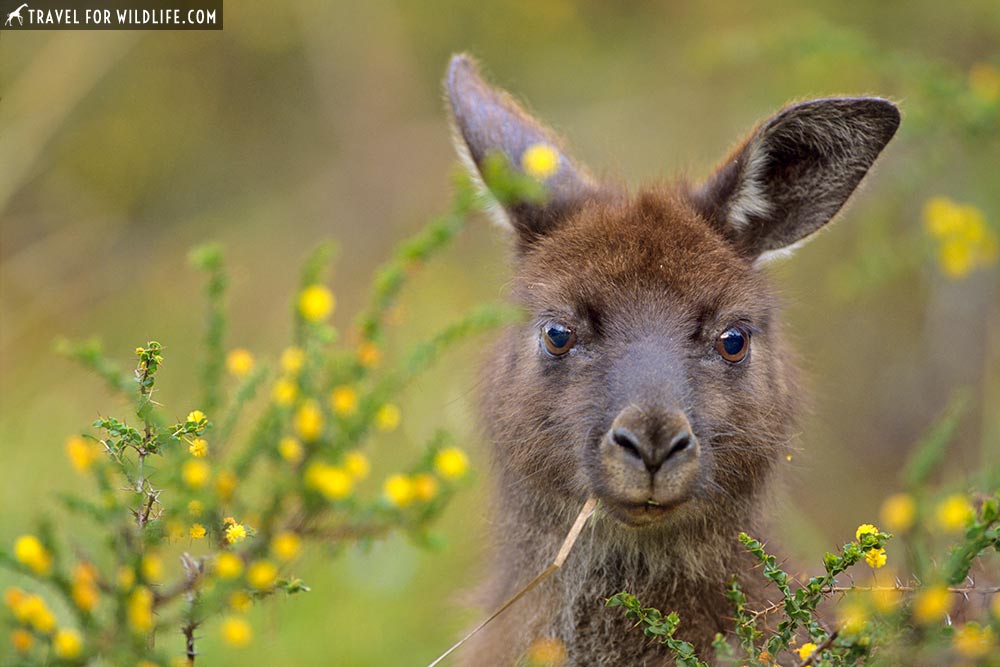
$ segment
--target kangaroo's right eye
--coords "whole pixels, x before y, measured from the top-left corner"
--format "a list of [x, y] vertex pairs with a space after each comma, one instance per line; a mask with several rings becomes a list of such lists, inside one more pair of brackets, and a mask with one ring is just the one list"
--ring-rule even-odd
[[541, 327], [541, 337], [544, 348], [549, 355], [556, 357], [560, 357], [568, 353], [576, 343], [577, 339], [576, 335], [573, 330], [563, 325], [556, 322], [548, 322]]

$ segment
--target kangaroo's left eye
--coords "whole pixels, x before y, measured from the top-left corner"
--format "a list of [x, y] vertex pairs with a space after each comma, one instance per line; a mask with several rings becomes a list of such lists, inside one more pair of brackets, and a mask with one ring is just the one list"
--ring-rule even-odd
[[568, 353], [576, 343], [577, 339], [576, 335], [573, 330], [557, 322], [548, 322], [542, 326], [541, 335], [543, 345], [547, 353], [558, 358]]
[[750, 345], [750, 332], [745, 327], [739, 326], [733, 326], [720, 334], [716, 341], [715, 348], [719, 355], [728, 362], [735, 364], [742, 362], [749, 355]]

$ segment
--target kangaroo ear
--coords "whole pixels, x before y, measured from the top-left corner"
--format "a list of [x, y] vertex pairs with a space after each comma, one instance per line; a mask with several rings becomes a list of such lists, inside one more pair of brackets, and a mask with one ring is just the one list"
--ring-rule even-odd
[[828, 222], [845, 203], [894, 134], [900, 122], [899, 110], [891, 102], [877, 98], [836, 98], [810, 101], [790, 106], [763, 123], [717, 170], [692, 197], [697, 209], [743, 252], [756, 259], [765, 259], [803, 240]]
[[582, 167], [571, 161], [562, 148], [562, 143], [555, 134], [527, 113], [507, 92], [491, 86], [483, 80], [473, 59], [465, 54], [456, 54], [451, 59], [445, 84], [452, 117], [454, 143], [457, 151], [480, 186], [488, 192], [483, 182], [484, 161], [491, 155], [497, 153], [505, 157], [512, 168], [522, 170], [522, 157], [529, 148], [542, 143], [555, 151], [558, 160], [554, 170], [545, 179], [546, 196], [543, 201], [513, 203], [495, 207], [495, 218], [504, 226], [514, 228], [524, 245], [545, 234], [598, 192], [598, 187]]

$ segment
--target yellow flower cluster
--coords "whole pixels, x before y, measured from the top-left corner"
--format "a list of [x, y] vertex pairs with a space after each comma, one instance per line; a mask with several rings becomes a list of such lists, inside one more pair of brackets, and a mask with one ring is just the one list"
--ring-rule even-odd
[[142, 557], [140, 564], [140, 572], [144, 581], [154, 584], [159, 583], [163, 580], [163, 561], [161, 557], [154, 553], [149, 553]]
[[234, 544], [242, 542], [247, 538], [248, 534], [246, 527], [242, 524], [235, 521], [230, 518], [227, 518], [224, 533], [226, 542], [230, 544]]
[[148, 633], [155, 625], [155, 618], [153, 612], [154, 596], [150, 589], [140, 586], [134, 590], [128, 598], [126, 611], [129, 624], [133, 631], [140, 634]]
[[329, 500], [340, 500], [347, 497], [352, 492], [354, 481], [350, 473], [343, 468], [319, 462], [312, 462], [305, 471], [304, 480], [307, 487], [320, 493]]
[[182, 479], [189, 488], [197, 490], [206, 486], [209, 482], [211, 478], [211, 467], [207, 462], [199, 459], [185, 461], [182, 465], [181, 470]]
[[919, 624], [926, 625], [941, 621], [950, 612], [954, 602], [952, 593], [946, 587], [939, 585], [927, 587], [916, 595], [913, 605], [913, 617]]
[[982, 626], [973, 622], [965, 624], [954, 633], [953, 645], [956, 652], [963, 657], [973, 659], [980, 659], [992, 655], [996, 656], [997, 642], [992, 628], [988, 626]]
[[989, 266], [996, 262], [1000, 245], [996, 234], [986, 223], [982, 211], [971, 205], [963, 205], [943, 197], [937, 197], [929, 200], [925, 205], [923, 214], [925, 227], [930, 236], [937, 241], [937, 258], [940, 270], [950, 279], [960, 279], [979, 268]]
[[358, 394], [354, 388], [346, 385], [342, 385], [333, 389], [330, 396], [330, 406], [334, 413], [340, 416], [348, 416], [352, 415], [357, 411], [358, 405]]
[[938, 526], [947, 532], [962, 532], [974, 516], [974, 510], [968, 498], [961, 494], [952, 494], [941, 501], [937, 506], [935, 512], [935, 519]]
[[272, 398], [276, 404], [286, 407], [293, 404], [298, 395], [298, 387], [294, 380], [287, 378], [281, 378], [275, 382], [272, 391]]
[[214, 571], [221, 579], [228, 580], [236, 579], [242, 575], [244, 567], [243, 561], [237, 554], [227, 551], [219, 554], [216, 558], [214, 566]]
[[192, 539], [202, 539], [207, 535], [207, 530], [203, 524], [195, 523], [191, 525], [189, 530], [189, 534]]
[[289, 347], [284, 350], [280, 358], [280, 365], [283, 372], [288, 375], [293, 376], [299, 373], [305, 361], [305, 351], [299, 347]]
[[879, 569], [885, 565], [887, 560], [887, 556], [884, 548], [872, 548], [865, 553], [865, 559], [867, 564], [874, 569]]
[[801, 660], [805, 660], [814, 654], [818, 648], [816, 644], [811, 642], [806, 642], [800, 646], [797, 650], [798, 655]]
[[545, 180], [556, 172], [559, 167], [559, 155], [555, 148], [546, 143], [536, 143], [529, 146], [521, 156], [521, 167], [528, 175], [540, 181]]
[[916, 516], [917, 509], [915, 499], [908, 493], [899, 493], [888, 497], [883, 503], [880, 512], [881, 521], [889, 530], [895, 533], [905, 533], [913, 526]]
[[255, 364], [255, 359], [251, 352], [243, 348], [237, 348], [232, 350], [227, 354], [226, 361], [226, 366], [229, 373], [238, 378], [246, 377], [252, 370]]
[[189, 443], [189, 452], [193, 457], [200, 458], [204, 458], [208, 452], [208, 442], [203, 438], [194, 438]]
[[358, 363], [365, 368], [373, 368], [377, 367], [381, 360], [381, 352], [377, 346], [371, 342], [365, 342], [358, 346], [357, 353]]
[[259, 560], [250, 564], [247, 570], [247, 582], [255, 589], [262, 591], [270, 590], [275, 586], [278, 574], [278, 569], [273, 563], [267, 560]]
[[353, 450], [345, 454], [343, 460], [343, 466], [351, 476], [358, 481], [366, 479], [370, 471], [370, 464], [366, 456], [361, 451]]
[[286, 562], [290, 561], [296, 558], [301, 549], [301, 538], [296, 534], [289, 531], [278, 533], [272, 540], [271, 545], [271, 550], [279, 560]]
[[91, 563], [80, 562], [74, 569], [72, 578], [71, 595], [74, 602], [79, 609], [87, 613], [92, 613], [99, 601], [100, 597], [98, 586], [98, 571]]
[[434, 462], [435, 469], [444, 479], [458, 479], [465, 475], [469, 463], [466, 454], [458, 448], [451, 447], [442, 449], [435, 455]]
[[74, 469], [78, 472], [86, 472], [100, 459], [103, 453], [103, 448], [98, 442], [91, 441], [79, 436], [71, 436], [66, 443], [66, 453]]
[[317, 440], [322, 433], [325, 421], [321, 410], [318, 404], [314, 401], [310, 400], [302, 404], [295, 413], [293, 419], [293, 426], [298, 436], [303, 440], [310, 442]]
[[29, 594], [18, 588], [9, 588], [5, 593], [5, 604], [11, 611], [18, 622], [31, 627], [36, 631], [42, 634], [50, 634], [55, 630], [56, 620], [54, 615], [40, 596], [35, 594]]
[[24, 535], [15, 540], [14, 554], [17, 561], [29, 568], [37, 575], [46, 575], [50, 572], [52, 565], [52, 556], [35, 535]]
[[305, 288], [299, 295], [298, 308], [300, 315], [307, 321], [315, 323], [323, 322], [331, 316], [336, 306], [336, 300], [333, 294], [326, 286], [315, 284]]
[[395, 430], [398, 426], [401, 420], [401, 412], [397, 405], [391, 404], [385, 404], [379, 408], [374, 417], [374, 422], [376, 429], [384, 433], [389, 433]]
[[278, 452], [283, 459], [293, 464], [298, 463], [304, 458], [304, 450], [301, 443], [293, 437], [287, 436], [279, 440], [278, 448]]
[[229, 645], [236, 648], [241, 648], [246, 646], [252, 641], [252, 629], [248, 621], [238, 616], [229, 616], [223, 619], [220, 628], [221, 636], [224, 642]]

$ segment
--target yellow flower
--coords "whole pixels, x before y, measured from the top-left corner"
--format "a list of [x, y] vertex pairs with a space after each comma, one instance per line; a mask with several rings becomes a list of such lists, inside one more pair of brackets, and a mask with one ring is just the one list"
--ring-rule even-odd
[[973, 507], [967, 498], [961, 494], [953, 494], [941, 501], [936, 507], [935, 516], [937, 524], [947, 532], [962, 532], [974, 515]]
[[358, 405], [358, 396], [356, 390], [350, 386], [342, 385], [333, 389], [330, 398], [330, 404], [333, 412], [341, 416], [348, 416], [353, 414], [357, 411]]
[[987, 102], [995, 102], [1000, 100], [1000, 71], [993, 65], [986, 63], [977, 63], [971, 67], [968, 76], [969, 86], [974, 95]]
[[206, 456], [208, 452], [208, 444], [206, 440], [202, 438], [195, 438], [189, 442], [189, 453], [196, 458], [202, 458]]
[[376, 413], [374, 422], [377, 429], [382, 432], [388, 433], [394, 431], [399, 425], [401, 418], [401, 413], [399, 408], [393, 404], [385, 404]]
[[78, 472], [84, 472], [90, 469], [96, 461], [102, 457], [103, 450], [100, 444], [83, 438], [79, 436], [73, 436], [68, 439], [66, 443], [66, 452], [74, 469]]
[[926, 588], [919, 592], [915, 598], [913, 606], [913, 615], [916, 621], [921, 624], [928, 624], [940, 621], [950, 612], [953, 602], [951, 591], [943, 586], [937, 585]]
[[948, 277], [954, 279], [962, 278], [977, 268], [988, 266], [995, 262], [1000, 251], [1000, 243], [995, 232], [986, 224], [984, 214], [976, 206], [959, 204], [945, 197], [936, 197], [928, 200], [924, 208], [924, 222], [927, 232], [938, 242], [937, 257], [940, 270]]
[[955, 632], [953, 642], [955, 650], [962, 657], [974, 659], [983, 658], [994, 653], [996, 649], [996, 639], [992, 630], [989, 626], [982, 626], [973, 622], [965, 624]]
[[243, 542], [247, 536], [247, 532], [245, 526], [239, 523], [234, 523], [227, 526], [225, 530], [225, 538], [228, 544], [233, 544]]
[[231, 552], [226, 551], [219, 554], [216, 559], [215, 564], [215, 571], [220, 578], [227, 580], [231, 580], [240, 577], [243, 572], [243, 560], [237, 555]]
[[234, 616], [229, 616], [223, 619], [221, 626], [221, 635], [224, 642], [229, 645], [238, 648], [247, 646], [252, 641], [252, 629], [249, 623], [245, 619]]
[[98, 575], [95, 567], [88, 563], [80, 563], [74, 568], [71, 592], [72, 598], [77, 607], [83, 611], [89, 613], [97, 606], [100, 597], [97, 582]]
[[891, 531], [895, 533], [905, 533], [913, 526], [916, 515], [916, 503], [912, 496], [906, 493], [899, 493], [888, 497], [882, 504], [880, 515], [882, 522]]
[[366, 478], [370, 471], [370, 464], [366, 456], [361, 452], [357, 450], [353, 450], [346, 453], [343, 460], [343, 466], [354, 480], [362, 480]]
[[301, 538], [296, 534], [289, 531], [285, 531], [275, 536], [272, 541], [271, 545], [271, 549], [278, 559], [286, 562], [294, 559], [300, 551], [301, 547]]
[[280, 365], [283, 371], [290, 375], [296, 375], [301, 369], [305, 360], [305, 353], [303, 349], [298, 347], [290, 347], [283, 350], [280, 360]]
[[10, 587], [5, 590], [4, 599], [5, 604], [11, 611], [15, 611], [17, 609], [27, 596], [23, 590], [15, 587]]
[[34, 636], [27, 630], [22, 628], [18, 628], [11, 633], [10, 641], [16, 651], [20, 653], [28, 653], [34, 644]]
[[353, 480], [349, 473], [343, 469], [338, 467], [319, 462], [313, 462], [306, 470], [304, 479], [308, 487], [319, 492], [330, 500], [340, 500], [350, 495], [353, 487]]
[[395, 474], [386, 479], [383, 485], [383, 493], [386, 499], [393, 505], [399, 507], [404, 507], [410, 504], [413, 500], [415, 491], [413, 481], [408, 477], [401, 474]]
[[521, 156], [521, 166], [526, 173], [539, 181], [543, 181], [556, 172], [559, 167], [559, 154], [553, 147], [545, 143], [535, 143], [528, 147]]
[[441, 476], [447, 479], [456, 479], [461, 477], [466, 473], [468, 466], [468, 459], [465, 453], [461, 450], [457, 448], [446, 448], [439, 451], [434, 458], [434, 467]]
[[202, 411], [198, 410], [194, 410], [189, 413], [186, 418], [186, 422], [192, 422], [198, 424], [207, 421], [207, 417]]
[[184, 482], [189, 488], [196, 489], [203, 488], [208, 482], [211, 476], [211, 468], [209, 464], [202, 460], [187, 460], [182, 466], [181, 471], [181, 475]]
[[525, 654], [526, 661], [530, 667], [554, 666], [563, 665], [567, 659], [567, 653], [566, 648], [563, 642], [557, 638], [553, 637], [546, 637], [537, 639], [530, 644]]
[[83, 641], [81, 636], [77, 631], [64, 629], [57, 632], [53, 640], [53, 650], [58, 657], [65, 659], [72, 659], [77, 657], [81, 654], [83, 646]]
[[191, 525], [189, 532], [190, 537], [194, 539], [202, 539], [206, 536], [207, 532], [205, 526], [199, 523], [195, 523]]
[[163, 561], [157, 554], [149, 553], [143, 557], [140, 565], [140, 569], [143, 579], [148, 582], [157, 583], [161, 581], [163, 577]]
[[118, 587], [125, 591], [129, 590], [134, 586], [136, 579], [136, 574], [133, 568], [126, 566], [121, 566], [118, 570], [116, 578]]
[[840, 623], [844, 632], [851, 634], [856, 634], [861, 632], [864, 628], [868, 620], [869, 615], [867, 607], [859, 600], [847, 600], [838, 607], [838, 614]]
[[265, 560], [261, 560], [255, 562], [250, 565], [247, 571], [247, 582], [254, 588], [258, 590], [268, 590], [274, 587], [278, 573], [277, 567], [269, 561]]
[[301, 461], [304, 455], [304, 451], [300, 442], [291, 436], [286, 436], [279, 441], [278, 450], [281, 457], [291, 463], [297, 463]]
[[364, 342], [357, 348], [357, 356], [359, 364], [363, 367], [368, 368], [373, 368], [377, 366], [381, 359], [381, 352], [377, 346], [371, 342]]
[[204, 510], [204, 506], [202, 502], [198, 500], [193, 500], [188, 503], [188, 511], [189, 515], [196, 518], [201, 516]]
[[52, 567], [52, 556], [35, 535], [23, 535], [16, 540], [14, 548], [15, 558], [22, 564], [29, 568], [38, 575], [47, 575]]
[[425, 473], [417, 474], [413, 479], [413, 483], [415, 496], [420, 500], [426, 502], [432, 500], [437, 494], [439, 485], [437, 479], [432, 475]]
[[24, 597], [13, 610], [15, 616], [20, 622], [29, 624], [42, 634], [49, 634], [55, 629], [56, 621], [55, 617], [40, 596], [32, 594]]
[[293, 421], [294, 428], [299, 437], [306, 441], [313, 441], [319, 438], [322, 433], [324, 425], [324, 419], [321, 411], [318, 405], [315, 401], [308, 401], [299, 407], [294, 416]]
[[862, 524], [857, 528], [856, 533], [856, 541], [860, 541], [863, 535], [871, 534], [872, 535], [877, 535], [879, 532], [878, 528], [871, 524]]
[[255, 362], [254, 358], [251, 352], [243, 348], [235, 348], [229, 352], [226, 358], [226, 367], [230, 374], [240, 378], [244, 377], [250, 373], [254, 366]]
[[244, 613], [250, 610], [252, 606], [252, 597], [244, 591], [236, 591], [229, 596], [229, 605], [234, 611]]
[[295, 382], [287, 378], [280, 378], [274, 385], [272, 391], [272, 398], [276, 404], [287, 407], [293, 404], [298, 394], [298, 388]]
[[321, 322], [327, 319], [334, 311], [336, 304], [335, 297], [326, 286], [315, 284], [306, 288], [300, 293], [298, 303], [299, 312], [304, 319], [311, 322]]
[[234, 472], [226, 470], [219, 473], [216, 482], [216, 492], [222, 501], [228, 501], [232, 496], [237, 486], [238, 480]]
[[884, 589], [877, 589], [872, 592], [871, 599], [876, 609], [883, 613], [890, 613], [899, 603], [902, 595], [900, 591], [882, 588]]
[[872, 569], [878, 569], [884, 566], [887, 560], [887, 556], [883, 548], [872, 548], [865, 553], [865, 561]]
[[814, 653], [818, 648], [816, 644], [811, 642], [805, 643], [796, 650], [801, 660], [805, 660]]
[[129, 597], [127, 604], [127, 615], [129, 624], [133, 630], [139, 633], [146, 633], [153, 629], [155, 622], [153, 611], [154, 595], [148, 588], [140, 587], [135, 589]]

